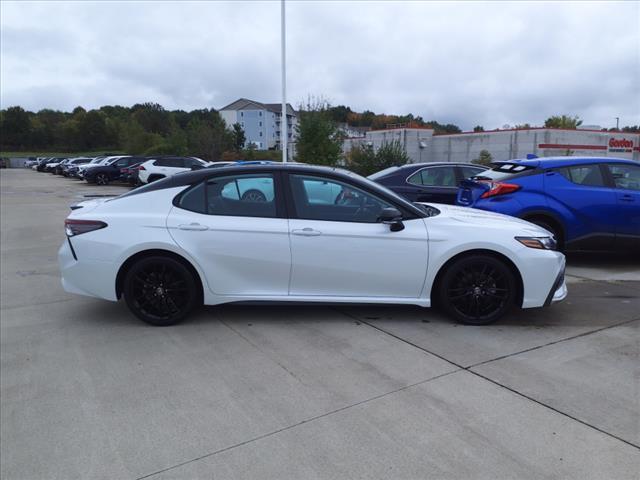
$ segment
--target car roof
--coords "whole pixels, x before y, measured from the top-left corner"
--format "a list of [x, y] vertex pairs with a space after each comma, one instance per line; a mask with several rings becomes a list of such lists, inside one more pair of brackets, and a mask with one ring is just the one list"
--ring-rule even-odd
[[[378, 184], [350, 171], [337, 167], [333, 167], [299, 163], [276, 163], [267, 164], [234, 164], [213, 169], [207, 168], [184, 172], [139, 187], [116, 198], [121, 198], [153, 191], [191, 185], [210, 177], [239, 173], [253, 173], [283, 171], [304, 174], [328, 174], [334, 177], [341, 178], [346, 181], [353, 180], [357, 182], [367, 182], [368, 188], [375, 190], [385, 196], [389, 196], [389, 191]], [[405, 199], [394, 194], [407, 208], [416, 212], [421, 211]]]
[[566, 166], [580, 164], [591, 164], [607, 162], [608, 163], [619, 163], [638, 164], [639, 162], [633, 160], [614, 157], [596, 157], [574, 156], [559, 156], [557, 157], [544, 157], [532, 159], [516, 159], [492, 162], [493, 165], [516, 164], [534, 167], [551, 168]]

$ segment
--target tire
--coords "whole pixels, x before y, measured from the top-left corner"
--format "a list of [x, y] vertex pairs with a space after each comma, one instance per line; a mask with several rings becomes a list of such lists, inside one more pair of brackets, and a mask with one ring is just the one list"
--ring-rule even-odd
[[95, 175], [94, 182], [98, 185], [105, 186], [109, 184], [109, 178], [108, 174], [104, 173], [99, 173]]
[[263, 193], [258, 190], [254, 189], [252, 189], [243, 193], [241, 200], [243, 201], [262, 202], [266, 202], [266, 197]]
[[509, 312], [514, 306], [518, 287], [516, 279], [510, 268], [502, 261], [490, 255], [477, 254], [463, 257], [453, 262], [446, 270], [440, 278], [437, 287], [437, 298], [438, 304], [448, 316], [462, 323], [472, 325], [485, 325], [496, 321]]
[[130, 267], [125, 277], [123, 287], [124, 298], [131, 312], [146, 323], [156, 326], [169, 326], [178, 323], [190, 314], [201, 302], [200, 290], [199, 285], [194, 275], [182, 262], [167, 256], [153, 256], [140, 259]]
[[528, 221], [547, 230], [552, 233], [557, 243], [557, 247], [560, 252], [564, 249], [564, 241], [562, 233], [558, 227], [553, 223], [549, 221], [544, 218], [537, 218], [535, 217], [531, 219], [525, 219]]

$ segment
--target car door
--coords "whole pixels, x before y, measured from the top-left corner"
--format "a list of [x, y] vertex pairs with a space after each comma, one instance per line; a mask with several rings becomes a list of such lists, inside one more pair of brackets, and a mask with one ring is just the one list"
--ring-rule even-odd
[[614, 247], [615, 233], [615, 219], [617, 215], [617, 204], [615, 191], [606, 181], [604, 166], [594, 163], [588, 163], [569, 166], [546, 171], [544, 177], [544, 188], [551, 208], [560, 210], [560, 215], [564, 219], [567, 244], [568, 248], [591, 249], [610, 249]]
[[413, 195], [414, 199], [412, 201], [450, 204], [454, 204], [457, 192], [457, 182], [455, 166], [451, 165], [426, 167], [416, 172], [407, 178], [406, 183], [412, 186], [414, 190]]
[[[279, 176], [269, 173], [247, 173], [212, 177], [182, 193], [176, 202], [167, 219], [167, 226], [176, 243], [194, 259], [204, 272], [210, 290], [215, 294], [229, 296], [284, 296], [288, 294], [291, 260], [288, 225], [279, 191]], [[242, 183], [254, 182], [264, 186], [267, 182], [271, 191], [276, 193], [261, 201], [243, 198], [240, 192]]]
[[607, 166], [610, 177], [615, 189], [615, 193], [617, 202], [617, 213], [615, 221], [616, 233], [616, 247], [622, 249], [640, 249], [640, 165], [636, 165], [624, 163], [610, 163]]
[[377, 221], [382, 209], [391, 206], [386, 200], [363, 190], [347, 182], [316, 174], [299, 174], [289, 173], [289, 223], [292, 263], [290, 289], [290, 296], [369, 297], [415, 298], [419, 297], [427, 271], [428, 247], [426, 227], [422, 218], [405, 218], [403, 230], [394, 232], [386, 225]]

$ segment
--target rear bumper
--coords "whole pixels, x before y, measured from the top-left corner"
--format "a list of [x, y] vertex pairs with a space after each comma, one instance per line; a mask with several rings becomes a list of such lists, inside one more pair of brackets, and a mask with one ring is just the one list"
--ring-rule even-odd
[[108, 279], [115, 279], [113, 272], [113, 266], [111, 262], [103, 262], [95, 260], [88, 261], [81, 259], [76, 259], [70, 243], [66, 238], [58, 251], [58, 261], [61, 273], [61, 280], [64, 290], [71, 293], [100, 298], [108, 300], [117, 301], [115, 290], [115, 280], [109, 283]]

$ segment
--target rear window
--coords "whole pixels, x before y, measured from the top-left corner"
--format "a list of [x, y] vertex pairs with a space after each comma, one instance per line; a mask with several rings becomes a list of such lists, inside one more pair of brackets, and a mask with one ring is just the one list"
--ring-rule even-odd
[[511, 163], [495, 165], [491, 170], [486, 170], [475, 175], [474, 178], [491, 180], [496, 181], [500, 181], [519, 176], [521, 176], [535, 170], [534, 166]]

